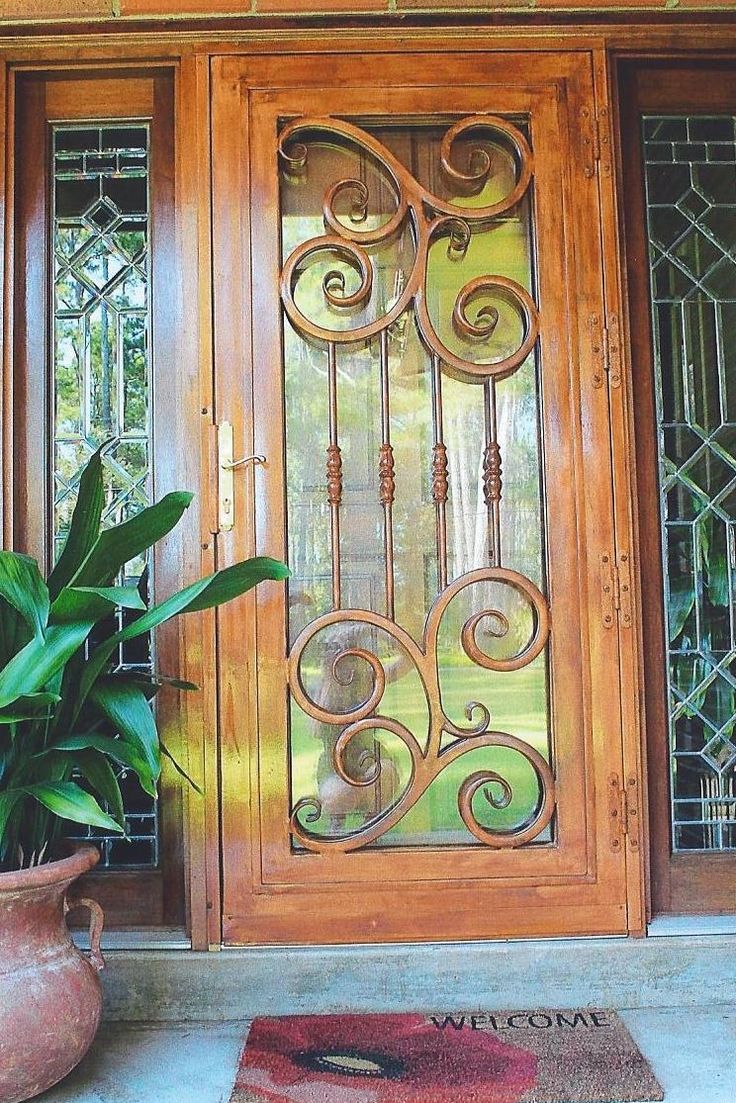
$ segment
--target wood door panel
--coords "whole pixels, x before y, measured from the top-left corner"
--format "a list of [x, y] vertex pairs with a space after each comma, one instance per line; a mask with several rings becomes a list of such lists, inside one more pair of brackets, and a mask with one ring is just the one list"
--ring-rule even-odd
[[[546, 598], [553, 615], [548, 647], [551, 753], [556, 805], [552, 835], [533, 845], [447, 845], [426, 838], [423, 845], [357, 846], [346, 828], [294, 849], [302, 820], [290, 825], [290, 787], [286, 592], [263, 586], [247, 609], [222, 610], [224, 842], [225, 940], [336, 941], [363, 938], [479, 937], [512, 932], [623, 930], [626, 922], [623, 847], [611, 820], [609, 778], [620, 773], [621, 747], [616, 636], [601, 610], [600, 557], [612, 548], [611, 491], [607, 404], [592, 384], [591, 349], [580, 342], [600, 306], [601, 284], [596, 185], [586, 167], [586, 134], [579, 126], [580, 110], [592, 94], [589, 71], [581, 57], [534, 60], [533, 81], [523, 79], [525, 58], [490, 56], [472, 65], [472, 84], [450, 87], [449, 75], [466, 66], [462, 59], [387, 60], [380, 88], [364, 88], [352, 60], [337, 58], [328, 84], [323, 67], [304, 57], [271, 89], [270, 58], [258, 67], [223, 58], [215, 72], [215, 264], [231, 273], [216, 309], [216, 348], [233, 348], [232, 326], [249, 317], [252, 349], [244, 348], [242, 331], [233, 339], [239, 350], [219, 379], [218, 417], [232, 421], [244, 449], [268, 456], [236, 492], [236, 516], [244, 520], [220, 543], [225, 559], [252, 551], [284, 557], [287, 508], [283, 327], [282, 317], [280, 192], [277, 159], [278, 129], [292, 119], [332, 116], [368, 128], [391, 119], [451, 123], [480, 114], [525, 120], [534, 153], [534, 294], [539, 306], [540, 404], [545, 515]], [[257, 665], [246, 661], [242, 647], [246, 637], [257, 645]], [[299, 687], [292, 661], [292, 694]], [[340, 591], [333, 567], [333, 596]], [[438, 918], [440, 899], [449, 914]]]

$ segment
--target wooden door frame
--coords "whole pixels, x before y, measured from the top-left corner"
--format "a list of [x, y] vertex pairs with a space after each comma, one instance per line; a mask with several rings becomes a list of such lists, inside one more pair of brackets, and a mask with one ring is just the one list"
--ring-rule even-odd
[[[650, 884], [650, 914], [734, 911], [733, 882], [736, 877], [736, 855], [710, 854], [704, 866], [702, 853], [671, 855], [669, 726], [665, 674], [666, 652], [664, 618], [656, 415], [654, 404], [654, 364], [648, 255], [639, 116], [646, 109], [669, 112], [707, 110], [733, 112], [734, 105], [720, 86], [700, 82], [695, 92], [683, 77], [716, 72], [725, 59], [681, 58], [620, 60], [616, 77], [621, 93], [619, 100], [621, 143], [617, 177], [622, 208], [621, 234], [625, 253], [625, 285], [631, 366], [631, 385], [635, 398], [633, 416], [634, 484], [641, 606], [640, 629], [642, 636], [643, 737], [650, 766], [648, 773]], [[719, 886], [711, 883], [705, 868], [717, 866], [724, 875]]]
[[[180, 432], [157, 448], [155, 469], [156, 495], [187, 486], [198, 492], [181, 526], [159, 549], [156, 568], [170, 590], [214, 569], [214, 550], [208, 496], [201, 491], [209, 485], [212, 376], [209, 317], [209, 191], [201, 185], [209, 179], [208, 138], [208, 66], [199, 60], [178, 63], [175, 58], [166, 63], [124, 62], [99, 68], [74, 65], [3, 67], [8, 142], [5, 181], [5, 272], [23, 276], [28, 257], [44, 261], [47, 182], [41, 181], [33, 193], [23, 177], [45, 162], [45, 88], [54, 89], [53, 116], [93, 118], [100, 110], [94, 91], [108, 87], [111, 95], [102, 97], [103, 114], [134, 114], [156, 109], [154, 128], [158, 146], [166, 151], [159, 165], [160, 192], [170, 197], [160, 205], [155, 226], [161, 245], [151, 255], [157, 290], [153, 307], [155, 358], [154, 375], [159, 377], [157, 406], [164, 418], [179, 425]], [[110, 923], [122, 927], [187, 926], [199, 949], [219, 942], [217, 888], [219, 882], [217, 780], [207, 736], [216, 724], [212, 680], [204, 674], [215, 667], [214, 616], [206, 613], [179, 619], [158, 636], [159, 661], [168, 669], [204, 687], [198, 695], [161, 691], [160, 718], [173, 752], [208, 793], [204, 799], [186, 787], [166, 768], [161, 783], [163, 818], [161, 869], [100, 872], [89, 875], [87, 889], [104, 904]], [[32, 514], [21, 477], [24, 455], [34, 456], [33, 439], [44, 419], [48, 387], [32, 366], [46, 361], [47, 327], [25, 325], [25, 308], [46, 311], [47, 273], [39, 272], [26, 304], [23, 278], [6, 280], [4, 321], [3, 438], [3, 522], [5, 546], [37, 546], [44, 541], [42, 528], [26, 529]], [[33, 160], [20, 144], [28, 130], [40, 145]], [[16, 110], [25, 111], [30, 110], [29, 126], [16, 129]], [[46, 483], [45, 473], [35, 461], [35, 485]], [[191, 157], [193, 123], [198, 156]], [[29, 349], [25, 337], [29, 332], [36, 335]], [[144, 88], [152, 88], [150, 106]], [[31, 231], [39, 240], [25, 241]]]
[[[400, 36], [394, 18], [362, 19], [360, 28], [336, 15], [317, 29], [298, 19], [182, 22], [175, 27], [140, 21], [133, 30], [116, 22], [94, 27], [69, 23], [35, 28], [23, 23], [0, 27], [0, 110], [5, 123], [6, 142], [0, 145], [0, 266], [5, 274], [0, 332], [3, 377], [1, 389], [3, 480], [0, 490], [6, 547], [12, 523], [13, 502], [8, 480], [13, 450], [12, 364], [13, 264], [13, 119], [16, 76], [23, 71], [112, 69], [164, 64], [175, 70], [179, 264], [197, 281], [191, 297], [196, 307], [184, 315], [178, 338], [177, 363], [186, 365], [189, 393], [198, 396], [202, 422], [182, 463], [199, 464], [203, 479], [196, 518], [190, 509], [192, 525], [191, 563], [198, 559], [204, 572], [214, 569], [216, 516], [210, 500], [214, 471], [210, 437], [213, 422], [210, 239], [210, 60], [225, 52], [251, 56], [331, 53], [336, 48], [369, 56], [378, 50], [427, 52], [452, 47], [463, 51], [573, 49], [590, 52], [593, 59], [601, 150], [599, 186], [606, 216], [603, 224], [606, 312], [620, 317], [621, 342], [618, 351], [623, 386], [610, 390], [618, 547], [631, 549], [633, 560], [633, 631], [620, 630], [624, 724], [624, 767], [627, 775], [641, 776], [644, 768], [642, 643], [640, 638], [637, 519], [631, 505], [635, 491], [631, 373], [625, 295], [619, 185], [621, 156], [618, 63], [636, 57], [730, 56], [736, 47], [736, 15], [710, 13], [706, 19], [651, 14], [635, 18], [621, 16], [519, 19], [492, 26], [476, 15], [455, 19], [402, 17]], [[218, 719], [212, 680], [206, 679], [201, 693], [184, 700], [189, 770], [197, 780], [206, 781], [206, 800], [185, 798], [186, 901], [188, 922], [195, 949], [220, 944], [219, 759], [211, 736]], [[646, 792], [641, 793], [640, 847], [628, 851], [629, 930], [642, 934], [646, 923], [645, 890], [648, 885]], [[214, 614], [204, 614], [197, 629], [189, 619], [186, 653], [214, 662]]]

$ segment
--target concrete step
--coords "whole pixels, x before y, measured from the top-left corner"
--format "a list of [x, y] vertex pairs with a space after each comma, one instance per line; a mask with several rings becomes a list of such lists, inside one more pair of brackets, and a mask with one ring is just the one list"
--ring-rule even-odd
[[213, 1021], [301, 1013], [470, 1010], [595, 1007], [622, 1009], [665, 1008], [708, 1008], [736, 1000], [736, 934], [655, 937], [646, 939], [602, 938], [494, 942], [368, 945], [329, 947], [256, 947], [205, 953], [160, 948], [107, 951], [108, 966], [103, 975], [107, 1021]]

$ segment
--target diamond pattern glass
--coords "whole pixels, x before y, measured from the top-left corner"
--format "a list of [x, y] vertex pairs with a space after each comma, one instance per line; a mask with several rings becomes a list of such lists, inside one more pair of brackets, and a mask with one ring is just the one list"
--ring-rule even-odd
[[736, 118], [727, 116], [649, 116], [643, 120], [643, 131], [654, 334], [665, 602], [669, 657], [668, 676], [671, 763], [672, 833], [674, 851], [736, 849], [736, 495], [736, 257]]
[[[146, 125], [112, 125], [53, 128], [54, 179], [53, 183], [54, 319], [53, 518], [54, 552], [57, 556], [66, 538], [82, 469], [90, 456], [102, 444], [106, 492], [103, 524], [118, 524], [147, 505], [150, 499], [151, 399], [149, 256], [149, 131]], [[129, 840], [90, 831], [102, 852], [102, 865], [116, 867], [156, 866], [158, 859], [157, 806], [140, 788], [135, 777], [122, 770], [121, 779]], [[151, 669], [150, 640], [144, 637], [122, 648], [117, 661], [126, 669]], [[141, 558], [125, 565], [123, 582], [140, 583], [148, 564]]]

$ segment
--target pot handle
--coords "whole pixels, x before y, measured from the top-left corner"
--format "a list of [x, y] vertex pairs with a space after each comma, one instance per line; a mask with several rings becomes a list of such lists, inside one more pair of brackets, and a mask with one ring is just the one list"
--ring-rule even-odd
[[104, 923], [104, 913], [102, 907], [97, 901], [84, 897], [70, 899], [64, 898], [64, 915], [78, 908], [86, 908], [90, 914], [90, 922], [89, 931], [90, 945], [89, 960], [93, 967], [99, 971], [106, 967], [100, 944]]

